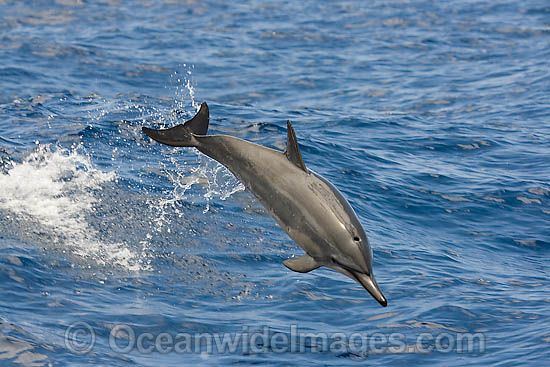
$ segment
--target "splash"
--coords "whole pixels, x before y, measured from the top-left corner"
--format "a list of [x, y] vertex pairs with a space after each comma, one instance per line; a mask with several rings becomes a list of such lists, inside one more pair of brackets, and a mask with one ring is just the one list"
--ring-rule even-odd
[[[170, 214], [175, 214], [180, 218], [184, 215], [180, 205], [185, 201], [204, 205], [203, 213], [205, 214], [210, 211], [210, 204], [212, 200], [225, 200], [235, 193], [246, 190], [244, 185], [237, 180], [224, 166], [200, 153], [195, 149], [188, 149], [197, 155], [197, 165], [181, 164], [172, 154], [168, 159], [169, 165], [173, 168], [168, 168], [167, 164], [162, 163], [165, 173], [172, 185], [171, 189], [164, 192], [161, 199], [153, 199], [148, 201], [150, 209], [154, 212], [155, 231], [159, 232], [166, 226], [170, 225]], [[200, 108], [200, 104], [195, 99], [195, 93], [191, 78], [193, 65], [186, 69], [184, 77], [175, 71], [171, 76], [176, 85], [175, 96], [173, 108], [181, 110], [192, 110], [186, 114], [190, 119]], [[167, 128], [182, 122], [173, 117], [169, 124], [162, 128]], [[194, 186], [201, 186], [203, 190], [189, 190]]]
[[[188, 117], [192, 117], [200, 108], [200, 104], [195, 99], [195, 92], [192, 79], [192, 70], [194, 69], [194, 65], [187, 66], [185, 63], [184, 66], [187, 70], [182, 74], [175, 72], [170, 76], [171, 81], [175, 86], [175, 96], [173, 106], [172, 105], [173, 110], [186, 111], [189, 104], [195, 111], [191, 113], [187, 113]], [[175, 116], [172, 115], [172, 121], [176, 120]]]
[[[101, 241], [97, 232], [86, 220], [94, 212], [98, 194], [106, 183], [116, 181], [115, 172], [103, 172], [93, 167], [89, 157], [83, 153], [83, 147], [79, 145], [70, 150], [60, 148], [54, 149], [49, 145], [38, 145], [36, 150], [27, 156], [21, 163], [11, 162], [6, 174], [0, 174], [0, 208], [13, 215], [21, 227], [25, 222], [37, 224], [40, 228], [34, 232], [47, 236], [52, 245], [64, 251], [68, 250], [75, 255], [94, 260], [101, 265], [115, 264], [131, 270], [145, 269], [148, 265], [143, 263], [141, 254], [135, 253], [122, 243], [110, 243]], [[30, 230], [30, 228], [20, 228], [20, 231]]]
[[[197, 156], [197, 164], [191, 166], [187, 164], [183, 165], [179, 163], [176, 157], [172, 156], [168, 159], [169, 163], [176, 168], [171, 169], [167, 169], [164, 163], [164, 170], [168, 179], [172, 185], [171, 189], [164, 192], [160, 199], [152, 199], [148, 200], [149, 207], [154, 212], [155, 231], [160, 232], [164, 226], [168, 226], [172, 223], [169, 217], [174, 214], [179, 218], [183, 218], [184, 212], [181, 208], [183, 202], [188, 202], [199, 205], [204, 206], [203, 214], [210, 212], [210, 205], [212, 200], [220, 200], [224, 201], [234, 194], [245, 190], [244, 185], [237, 180], [226, 168], [217, 162], [207, 157], [196, 150], [192, 150]], [[198, 186], [199, 190], [192, 190], [192, 186]], [[170, 232], [169, 227], [166, 231]]]
[[[183, 198], [185, 193], [191, 186], [200, 182], [205, 182], [206, 190], [203, 194], [203, 197], [206, 201], [203, 213], [207, 213], [210, 209], [210, 201], [213, 199], [225, 200], [235, 193], [246, 190], [244, 185], [237, 180], [224, 166], [200, 153], [196, 150], [193, 150], [197, 155], [199, 162], [199, 166], [190, 170], [188, 175], [179, 174], [170, 177], [174, 185], [173, 198]], [[185, 78], [183, 79], [184, 87], [177, 90], [176, 97], [176, 101], [181, 101], [185, 99], [186, 90], [194, 110], [193, 116], [200, 108], [200, 104], [195, 99], [195, 93], [191, 81], [192, 69], [194, 69], [194, 64], [187, 69]], [[178, 82], [182, 83], [182, 79], [178, 78]]]

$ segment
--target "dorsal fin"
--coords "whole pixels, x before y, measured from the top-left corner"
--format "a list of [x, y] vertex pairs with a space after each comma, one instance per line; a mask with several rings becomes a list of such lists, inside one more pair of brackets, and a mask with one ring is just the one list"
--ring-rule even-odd
[[291, 122], [287, 119], [287, 130], [288, 134], [287, 139], [287, 146], [285, 152], [284, 152], [290, 162], [291, 162], [306, 172], [308, 171], [303, 161], [299, 148], [296, 136], [293, 128]]

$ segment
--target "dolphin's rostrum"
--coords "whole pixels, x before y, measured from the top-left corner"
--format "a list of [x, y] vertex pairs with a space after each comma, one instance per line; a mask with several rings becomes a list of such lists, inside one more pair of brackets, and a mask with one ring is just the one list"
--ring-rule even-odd
[[143, 132], [156, 141], [172, 146], [181, 147], [193, 147], [227, 167], [258, 199], [294, 241], [304, 249], [307, 254], [283, 261], [284, 265], [293, 271], [305, 273], [322, 266], [334, 269], [358, 282], [383, 306], [387, 306], [387, 301], [376, 283], [372, 270], [373, 255], [365, 233], [352, 208], [337, 189], [322, 177], [307, 169], [302, 159], [295, 133], [290, 121], [287, 121], [287, 147], [284, 153], [234, 137], [223, 135], [206, 135], [209, 123], [209, 110], [206, 103], [202, 103], [199, 112], [190, 120], [181, 125], [163, 130], [155, 130], [143, 127]]

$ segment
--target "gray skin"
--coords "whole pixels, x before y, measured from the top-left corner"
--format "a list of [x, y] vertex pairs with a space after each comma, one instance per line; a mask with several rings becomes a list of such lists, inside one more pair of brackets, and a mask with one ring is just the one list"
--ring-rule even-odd
[[173, 146], [191, 146], [227, 167], [255, 196], [269, 212], [277, 222], [306, 253], [300, 257], [285, 260], [283, 264], [293, 271], [308, 272], [322, 266], [336, 270], [361, 284], [382, 306], [387, 306], [387, 301], [376, 283], [372, 270], [373, 254], [366, 235], [354, 211], [338, 190], [325, 179], [305, 167], [298, 146], [292, 125], [287, 121], [288, 132], [287, 149], [283, 152], [252, 143], [232, 136], [220, 135], [206, 136], [209, 114], [207, 104], [203, 103], [197, 115], [183, 125], [164, 130], [142, 129], [146, 134], [156, 141]]

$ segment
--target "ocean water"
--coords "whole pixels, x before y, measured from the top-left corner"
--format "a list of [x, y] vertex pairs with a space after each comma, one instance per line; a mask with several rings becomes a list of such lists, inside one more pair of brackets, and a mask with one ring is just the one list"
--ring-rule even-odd
[[[191, 365], [356, 366], [360, 365], [541, 366], [550, 362], [550, 7], [547, 1], [262, 1], [134, 1], [114, 0], [0, 1], [0, 366], [180, 366]], [[204, 100], [210, 105], [210, 134], [228, 134], [282, 150], [286, 141], [286, 119], [292, 120], [306, 165], [332, 182], [352, 204], [365, 229], [374, 251], [374, 274], [389, 303], [384, 309], [357, 284], [327, 268], [300, 275], [284, 268], [282, 260], [302, 253], [253, 196], [223, 167], [191, 148], [173, 148], [154, 143], [141, 133], [141, 126], [170, 127], [192, 116]]]

